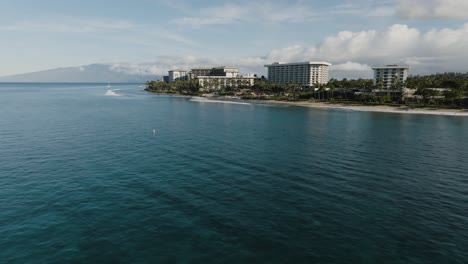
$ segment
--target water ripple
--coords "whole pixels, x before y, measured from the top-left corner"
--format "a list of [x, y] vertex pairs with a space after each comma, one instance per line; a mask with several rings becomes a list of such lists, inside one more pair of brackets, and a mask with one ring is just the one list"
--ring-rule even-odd
[[230, 104], [219, 102], [207, 104], [195, 103], [183, 97], [145, 95], [138, 86], [115, 85], [115, 89], [124, 90], [126, 97], [106, 96], [107, 86], [60, 85], [50, 86], [25, 84], [23, 88], [0, 87], [0, 249], [0, 262], [14, 263], [377, 263], [383, 260], [389, 263], [468, 263], [468, 219], [467, 215], [468, 187], [466, 152], [468, 145], [468, 120], [445, 117], [393, 115], [374, 113], [317, 110], [304, 108]]

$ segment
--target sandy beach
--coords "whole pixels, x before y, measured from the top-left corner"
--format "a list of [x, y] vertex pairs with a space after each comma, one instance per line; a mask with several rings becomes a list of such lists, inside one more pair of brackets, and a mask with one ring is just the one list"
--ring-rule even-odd
[[375, 112], [389, 113], [410, 114], [440, 115], [449, 116], [468, 116], [468, 109], [446, 109], [424, 108], [413, 108], [405, 106], [397, 107], [386, 106], [382, 105], [378, 106], [353, 105], [337, 104], [317, 102], [298, 102], [276, 101], [259, 101], [263, 103], [278, 104], [297, 106], [308, 107], [312, 108], [333, 109], [338, 109], [358, 111]]
[[356, 104], [354, 105], [322, 102], [302, 101], [297, 102], [287, 101], [261, 100], [242, 100], [238, 97], [234, 96], [214, 96], [207, 94], [200, 96], [171, 95], [172, 96], [177, 96], [190, 98], [195, 101], [201, 101], [206, 100], [212, 102], [228, 102], [236, 104], [247, 104], [251, 103], [272, 104], [296, 106], [325, 109], [338, 109], [355, 111], [388, 113], [405, 114], [439, 115], [444, 116], [457, 116], [468, 117], [468, 109], [448, 109], [426, 108], [413, 108], [406, 106], [394, 107], [382, 105], [370, 106]]

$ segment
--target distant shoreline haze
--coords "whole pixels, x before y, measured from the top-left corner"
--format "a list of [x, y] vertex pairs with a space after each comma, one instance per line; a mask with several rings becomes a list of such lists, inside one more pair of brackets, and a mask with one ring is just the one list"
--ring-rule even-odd
[[0, 82], [21, 82], [25, 83], [29, 82], [44, 83], [105, 83], [109, 82], [118, 83], [143, 83], [151, 80], [160, 79], [161, 75], [143, 74], [132, 74], [128, 72], [112, 69], [111, 65], [105, 64], [93, 64], [79, 67], [69, 67], [52, 69], [40, 71], [0, 77]]

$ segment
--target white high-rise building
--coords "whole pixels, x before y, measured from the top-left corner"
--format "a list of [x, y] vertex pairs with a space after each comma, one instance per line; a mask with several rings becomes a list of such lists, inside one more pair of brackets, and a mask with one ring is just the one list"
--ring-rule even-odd
[[407, 79], [409, 70], [409, 66], [393, 65], [388, 65], [384, 66], [372, 67], [374, 71], [374, 84], [383, 86], [377, 88], [390, 89], [395, 85], [399, 83], [403, 86]]
[[304, 87], [312, 87], [318, 84], [327, 84], [329, 80], [329, 68], [332, 64], [325, 62], [308, 62], [286, 63], [275, 62], [275, 63], [264, 66], [268, 68], [268, 80], [278, 84], [298, 84]]

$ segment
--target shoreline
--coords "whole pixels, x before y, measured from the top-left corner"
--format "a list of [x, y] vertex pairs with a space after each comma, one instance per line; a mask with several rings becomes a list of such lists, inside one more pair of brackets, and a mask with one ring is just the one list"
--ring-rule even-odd
[[353, 105], [337, 104], [321, 102], [292, 102], [284, 101], [256, 100], [251, 100], [254, 102], [266, 103], [284, 105], [296, 106], [312, 108], [321, 109], [338, 109], [365, 112], [393, 113], [402, 114], [419, 114], [432, 115], [455, 116], [464, 116], [468, 117], [468, 109], [443, 109], [421, 108], [413, 108], [406, 106], [394, 107], [382, 105], [371, 106], [361, 105]]
[[403, 114], [433, 115], [446, 116], [453, 116], [468, 117], [468, 109], [450, 109], [418, 108], [413, 108], [406, 106], [394, 107], [383, 105], [368, 106], [356, 104], [354, 105], [349, 105], [337, 103], [301, 101], [286, 101], [264, 100], [242, 100], [241, 98], [233, 96], [210, 96], [206, 94], [201, 96], [181, 95], [176, 94], [156, 93], [147, 91], [150, 93], [191, 98], [204, 98], [211, 101], [239, 102], [257, 104], [255, 103], [263, 104], [295, 106], [319, 109], [337, 109], [354, 111], [369, 112]]

